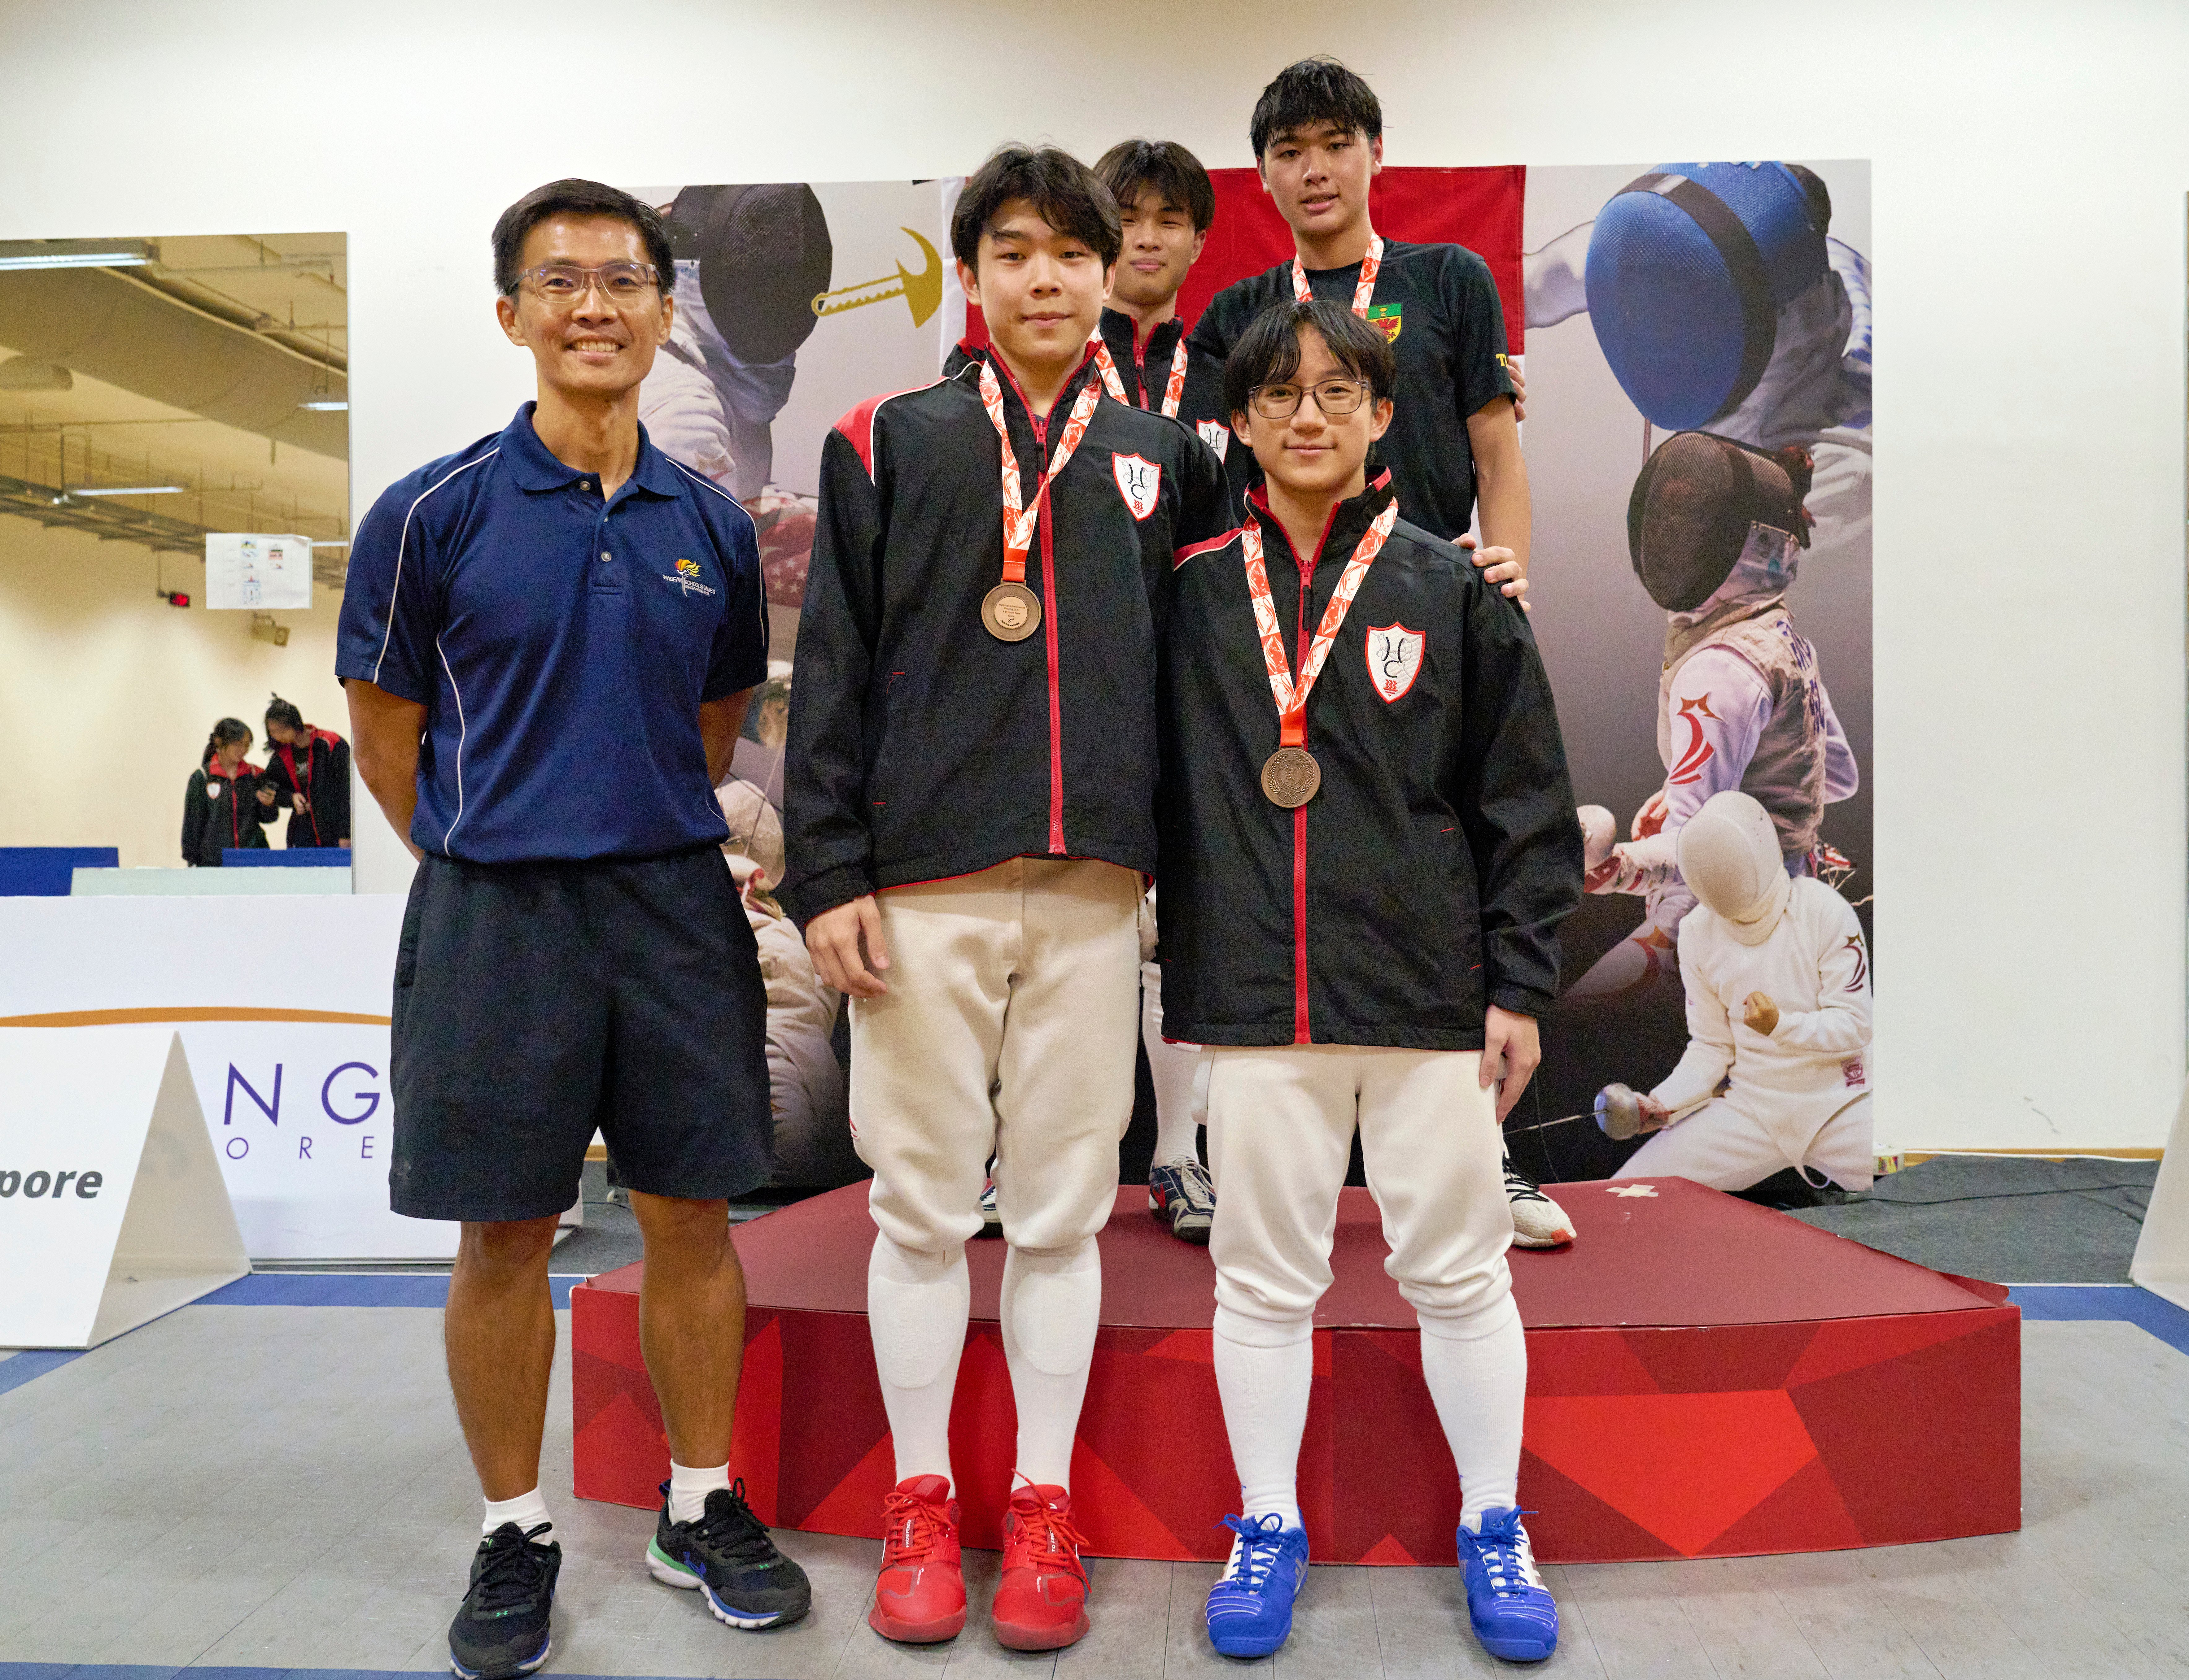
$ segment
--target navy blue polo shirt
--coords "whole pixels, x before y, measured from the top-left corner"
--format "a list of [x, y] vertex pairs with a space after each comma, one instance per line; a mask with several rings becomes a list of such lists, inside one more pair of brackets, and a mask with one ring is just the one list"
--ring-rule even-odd
[[756, 685], [766, 677], [767, 622], [754, 521], [735, 499], [656, 450], [642, 430], [634, 474], [604, 503], [597, 476], [564, 465], [537, 438], [528, 402], [506, 430], [410, 474], [382, 493], [356, 531], [341, 610], [336, 672], [428, 707], [410, 840], [422, 849], [479, 863], [654, 856], [727, 837], [706, 770], [699, 706]]

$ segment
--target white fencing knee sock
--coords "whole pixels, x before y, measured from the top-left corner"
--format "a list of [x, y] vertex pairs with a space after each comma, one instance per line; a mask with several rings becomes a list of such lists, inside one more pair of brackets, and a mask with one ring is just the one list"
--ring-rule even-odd
[[948, 1424], [970, 1308], [970, 1276], [962, 1245], [945, 1255], [907, 1249], [885, 1235], [878, 1235], [869, 1262], [868, 1316], [885, 1407], [892, 1433], [898, 1482], [928, 1474], [950, 1477]]
[[1253, 1319], [1219, 1305], [1214, 1316], [1213, 1363], [1228, 1436], [1242, 1487], [1242, 1515], [1280, 1514], [1289, 1529], [1304, 1525], [1297, 1498], [1297, 1475], [1313, 1376], [1312, 1316], [1280, 1323]]
[[1100, 1256], [1095, 1239], [1090, 1237], [1064, 1252], [1008, 1249], [1001, 1287], [1000, 1321], [1018, 1421], [1017, 1470], [1038, 1486], [1069, 1486], [1072, 1452], [1100, 1322], [1101, 1292]]
[[1157, 1111], [1157, 1138], [1151, 1160], [1157, 1165], [1174, 1160], [1200, 1159], [1198, 1132], [1201, 1118], [1196, 1097], [1196, 1075], [1204, 1052], [1163, 1040], [1160, 966], [1148, 961], [1143, 964], [1143, 1042], [1148, 1061]]
[[1517, 1488], [1526, 1383], [1526, 1354], [1521, 1319], [1509, 1292], [1491, 1305], [1463, 1316], [1445, 1316], [1419, 1312], [1423, 1375], [1458, 1470], [1462, 1486], [1462, 1522], [1476, 1526], [1483, 1511], [1494, 1508], [1518, 1508]]

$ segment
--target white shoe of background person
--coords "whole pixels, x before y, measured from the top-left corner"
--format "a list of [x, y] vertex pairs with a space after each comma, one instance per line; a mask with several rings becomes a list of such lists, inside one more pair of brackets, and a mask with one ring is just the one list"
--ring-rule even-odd
[[1503, 1162], [1504, 1183], [1513, 1219], [1515, 1246], [1528, 1249], [1549, 1249], [1573, 1243], [1577, 1232], [1569, 1215], [1532, 1181], [1518, 1170], [1507, 1152]]

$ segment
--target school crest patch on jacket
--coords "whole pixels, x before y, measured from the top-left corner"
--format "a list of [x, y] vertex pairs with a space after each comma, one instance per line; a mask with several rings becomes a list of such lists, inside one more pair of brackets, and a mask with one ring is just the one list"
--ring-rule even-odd
[[1396, 702], [1411, 690], [1420, 671], [1425, 645], [1425, 635], [1396, 623], [1383, 627], [1372, 627], [1367, 631], [1365, 650], [1367, 668], [1375, 690], [1387, 703]]
[[1145, 521], [1153, 511], [1158, 500], [1161, 481], [1161, 466], [1137, 454], [1113, 454], [1113, 471], [1121, 497], [1138, 521]]

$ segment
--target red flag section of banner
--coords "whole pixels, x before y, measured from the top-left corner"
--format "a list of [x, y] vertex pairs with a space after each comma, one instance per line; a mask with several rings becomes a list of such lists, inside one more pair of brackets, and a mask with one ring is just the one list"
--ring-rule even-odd
[[[1491, 268], [1504, 313], [1508, 353], [1520, 355], [1524, 349], [1521, 241], [1526, 171], [1523, 166], [1462, 168], [1389, 167], [1375, 178], [1371, 197], [1372, 224], [1383, 237], [1415, 243], [1457, 243], [1481, 255]], [[1178, 299], [1180, 317], [1193, 323], [1222, 288], [1292, 258], [1294, 251], [1291, 232], [1262, 186], [1257, 171], [1251, 167], [1211, 170], [1216, 200], [1216, 217], [1202, 257], [1190, 272]], [[987, 341], [978, 308], [968, 307], [965, 341], [976, 346]]]

